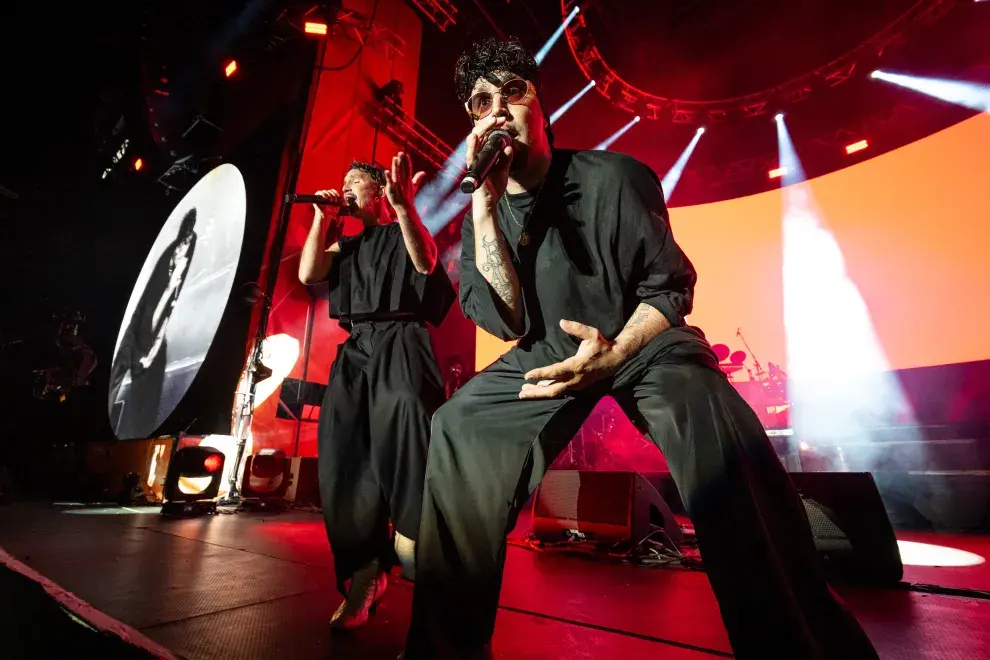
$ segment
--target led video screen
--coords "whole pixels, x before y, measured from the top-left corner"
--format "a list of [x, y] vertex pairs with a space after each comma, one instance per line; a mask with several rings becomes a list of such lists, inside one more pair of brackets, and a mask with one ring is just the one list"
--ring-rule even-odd
[[[981, 114], [915, 143], [808, 182], [822, 227], [838, 247], [848, 281], [857, 289], [891, 371], [990, 360], [990, 259], [986, 256], [990, 239], [990, 115]], [[764, 370], [771, 362], [786, 370], [788, 361], [784, 313], [784, 189], [717, 203], [672, 209], [670, 213], [674, 235], [699, 272], [694, 309], [687, 322], [702, 328], [711, 342], [746, 353], [744, 369], [732, 379], [746, 380], [757, 359]], [[857, 366], [838, 333], [823, 332], [818, 352], [822, 376]], [[478, 330], [476, 365], [480, 370], [499, 357], [510, 346]], [[844, 322], [845, 311], [837, 308], [831, 318], [838, 330]]]
[[224, 164], [207, 173], [177, 204], [162, 227], [145, 261], [132, 291], [117, 340], [111, 371], [109, 402], [110, 423], [117, 437], [122, 440], [149, 437], [165, 421], [182, 399], [192, 383], [210, 348], [227, 304], [238, 266], [244, 234], [246, 207], [246, 192], [243, 178], [236, 166]]

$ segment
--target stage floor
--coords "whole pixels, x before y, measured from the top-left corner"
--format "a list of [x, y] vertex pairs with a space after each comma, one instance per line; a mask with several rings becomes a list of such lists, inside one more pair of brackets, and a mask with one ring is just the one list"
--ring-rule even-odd
[[[299, 511], [277, 514], [238, 513], [175, 521], [162, 519], [156, 509], [27, 504], [0, 507], [0, 548], [104, 613], [135, 628], [181, 657], [192, 659], [359, 658], [395, 658], [402, 647], [409, 616], [412, 588], [395, 578], [368, 626], [349, 635], [329, 635], [327, 621], [341, 600], [334, 587], [332, 560], [319, 514]], [[510, 547], [494, 644], [498, 658], [666, 658], [682, 660], [732, 656], [705, 573], [695, 571], [638, 567]], [[990, 658], [990, 599], [897, 590], [838, 589], [862, 622], [883, 658], [911, 660]], [[990, 591], [990, 567], [986, 564], [948, 568], [905, 566], [905, 582]], [[910, 542], [952, 547], [990, 558], [990, 538], [912, 533], [901, 536]], [[522, 519], [516, 533], [525, 532], [529, 520]]]

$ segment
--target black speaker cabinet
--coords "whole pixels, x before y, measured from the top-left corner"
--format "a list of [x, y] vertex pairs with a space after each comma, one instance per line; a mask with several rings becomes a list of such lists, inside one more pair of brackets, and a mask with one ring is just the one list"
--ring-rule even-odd
[[816, 546], [822, 557], [830, 578], [835, 579], [876, 584], [891, 584], [899, 582], [903, 576], [903, 567], [893, 529], [871, 473], [829, 472], [801, 472], [789, 474], [801, 495], [814, 535]]
[[538, 539], [547, 542], [561, 541], [576, 533], [581, 534], [590, 541], [614, 542], [627, 541], [638, 542], [650, 534], [652, 524], [664, 528], [667, 545], [674, 547], [682, 545], [683, 536], [669, 508], [657, 490], [639, 474], [632, 472], [606, 472], [575, 470], [548, 470], [534, 498], [532, 521], [534, 536]]

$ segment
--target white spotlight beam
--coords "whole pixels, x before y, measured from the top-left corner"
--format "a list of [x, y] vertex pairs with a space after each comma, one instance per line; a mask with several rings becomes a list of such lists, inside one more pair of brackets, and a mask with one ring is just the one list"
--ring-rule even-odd
[[[840, 461], [839, 469], [872, 470], [880, 461], [915, 460], [906, 453], [917, 451], [915, 443], [898, 444], [898, 455], [881, 454], [881, 446], [875, 442], [880, 428], [913, 422], [914, 416], [887, 359], [872, 322], [870, 311], [846, 268], [842, 251], [815, 201], [782, 116], [777, 119], [780, 165], [785, 168], [783, 198], [783, 299], [791, 425], [802, 442], [831, 454]], [[823, 362], [821, 358], [823, 346], [843, 347], [833, 359]], [[917, 438], [916, 426], [904, 428], [902, 438], [909, 440]]]
[[606, 150], [620, 137], [640, 121], [640, 116], [637, 116], [594, 148], [597, 150]]
[[550, 118], [550, 125], [554, 123], [562, 116], [589, 91], [595, 86], [595, 81], [591, 80], [586, 86], [552, 114]]
[[675, 163], [664, 176], [661, 182], [661, 187], [667, 201], [669, 201], [673, 192], [677, 185], [685, 167], [689, 159], [705, 131], [705, 128], [698, 128], [695, 134]]
[[775, 116], [779, 150], [779, 167], [782, 171], [782, 184], [786, 186], [802, 182], [807, 178], [788, 132], [783, 113]]
[[569, 24], [579, 12], [579, 6], [575, 6], [562, 23], [555, 31], [544, 45], [535, 56], [536, 65], [540, 65], [552, 47], [562, 35]]
[[443, 207], [445, 200], [455, 188], [466, 159], [467, 140], [465, 139], [448, 158], [444, 167], [444, 172], [440, 172], [431, 180], [423, 185], [415, 199], [415, 205], [426, 227], [433, 236], [446, 225], [450, 218], [443, 219], [439, 212]]
[[872, 78], [897, 85], [941, 100], [950, 103], [983, 112], [990, 112], [990, 85], [981, 84], [947, 79], [924, 77], [876, 70], [871, 74]]

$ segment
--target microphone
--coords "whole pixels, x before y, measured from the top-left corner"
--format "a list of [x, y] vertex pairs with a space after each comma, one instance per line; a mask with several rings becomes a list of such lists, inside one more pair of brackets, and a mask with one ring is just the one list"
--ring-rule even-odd
[[470, 194], [479, 188], [501, 156], [504, 149], [512, 143], [512, 137], [508, 132], [502, 129], [496, 129], [489, 133], [481, 150], [461, 180], [460, 189], [462, 193]]
[[328, 199], [318, 195], [312, 194], [287, 194], [283, 197], [286, 204], [314, 204], [322, 206], [339, 207], [338, 216], [347, 216], [351, 214], [353, 204], [353, 200], [346, 198], [336, 200]]

